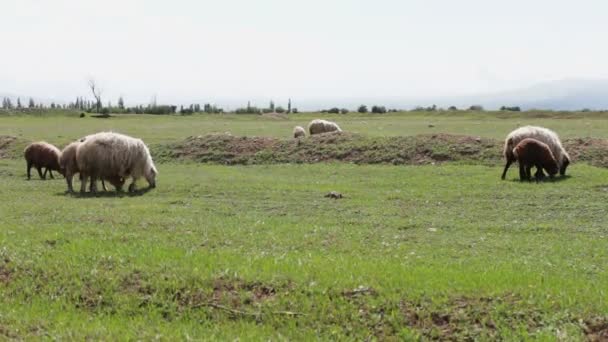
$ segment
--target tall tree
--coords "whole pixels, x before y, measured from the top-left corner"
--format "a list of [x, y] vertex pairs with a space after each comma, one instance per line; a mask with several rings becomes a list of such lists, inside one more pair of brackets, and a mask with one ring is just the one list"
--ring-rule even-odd
[[122, 96], [120, 96], [118, 100], [118, 108], [122, 110], [124, 110], [125, 106], [124, 105], [124, 100]]
[[28, 108], [35, 108], [35, 103], [33, 99], [33, 98], [30, 97], [29, 100], [28, 104]]
[[101, 97], [102, 91], [97, 85], [94, 79], [90, 78], [88, 82], [89, 89], [90, 89], [95, 99], [96, 112], [98, 113], [101, 111], [102, 103]]
[[17, 108], [20, 109], [22, 108], [21, 102], [19, 96], [17, 99]]

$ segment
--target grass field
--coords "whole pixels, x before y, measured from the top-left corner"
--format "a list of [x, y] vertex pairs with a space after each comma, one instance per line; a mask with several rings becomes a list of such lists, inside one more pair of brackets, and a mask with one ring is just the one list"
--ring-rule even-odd
[[347, 115], [306, 113], [279, 117], [252, 115], [203, 115], [181, 116], [137, 115], [117, 115], [109, 119], [94, 118], [90, 117], [78, 118], [77, 114], [46, 116], [0, 116], [0, 134], [11, 135], [31, 140], [47, 140], [61, 145], [88, 134], [102, 130], [113, 130], [137, 136], [152, 144], [156, 143], [180, 140], [188, 136], [229, 132], [235, 135], [281, 137], [291, 137], [293, 127], [297, 125], [306, 126], [309, 121], [315, 118], [322, 117], [338, 122], [344, 130], [369, 136], [403, 136], [425, 133], [445, 133], [471, 135], [499, 139], [503, 139], [508, 132], [521, 125], [532, 124], [549, 127], [559, 132], [562, 138], [583, 137], [606, 138], [608, 130], [608, 113], [506, 113], [444, 112], [430, 113], [408, 112], [379, 115], [351, 113]]
[[[157, 189], [135, 196], [111, 192], [98, 197], [65, 195], [65, 180], [26, 181], [24, 161], [14, 158], [0, 161], [0, 338], [31, 339], [230, 339], [257, 340], [280, 339], [375, 339], [582, 340], [608, 336], [608, 271], [608, 226], [605, 202], [608, 196], [608, 170], [574, 162], [567, 177], [553, 182], [519, 183], [515, 167], [506, 181], [500, 181], [501, 167], [452, 162], [438, 165], [358, 165], [338, 163], [227, 166], [171, 160], [160, 164]], [[0, 116], [0, 135], [14, 135], [26, 140], [44, 139], [60, 144], [98, 130], [111, 128], [138, 136], [154, 144], [174, 142], [191, 135], [229, 131], [237, 135], [288, 136], [294, 124], [305, 124], [314, 115], [304, 114], [286, 119], [226, 116], [89, 118]], [[608, 123], [600, 114], [528, 118], [468, 113], [456, 115], [407, 114], [380, 116], [331, 116], [345, 129], [371, 136], [408, 135], [433, 132], [465, 134], [500, 139], [519, 123], [547, 125], [566, 137], [604, 137]], [[336, 201], [323, 196], [330, 191], [339, 191], [345, 198]]]

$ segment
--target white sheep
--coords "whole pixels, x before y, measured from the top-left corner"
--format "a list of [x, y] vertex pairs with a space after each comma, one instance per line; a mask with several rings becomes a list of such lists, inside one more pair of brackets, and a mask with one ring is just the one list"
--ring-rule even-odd
[[[76, 141], [69, 144], [61, 151], [61, 155], [59, 160], [59, 164], [64, 173], [66, 180], [68, 188], [68, 192], [73, 192], [73, 176], [80, 171], [77, 164], [76, 155], [77, 149], [80, 144], [86, 139], [86, 137]], [[115, 175], [106, 179], [115, 187], [117, 191], [121, 190], [124, 183], [124, 179], [119, 176]], [[104, 180], [102, 177], [102, 186], [104, 191], [107, 191]]]
[[140, 177], [145, 177], [150, 187], [154, 188], [156, 185], [155, 179], [158, 172], [153, 162], [148, 148], [142, 140], [127, 136], [122, 134], [111, 132], [102, 132], [88, 136], [77, 148], [76, 155], [77, 164], [81, 174], [81, 193], [86, 190], [87, 179], [91, 176], [91, 193], [96, 191], [96, 181], [98, 178], [105, 179], [110, 179], [111, 177], [132, 178], [132, 182], [129, 187], [130, 192], [135, 191], [135, 183]]
[[306, 137], [306, 132], [304, 128], [300, 126], [295, 126], [293, 130], [293, 134], [294, 138]]
[[570, 157], [563, 147], [557, 134], [553, 131], [546, 128], [534, 126], [524, 126], [513, 131], [506, 137], [505, 141], [503, 154], [506, 160], [506, 164], [501, 177], [504, 181], [507, 172], [510, 165], [517, 160], [513, 152], [514, 147], [522, 141], [527, 138], [535, 139], [548, 145], [551, 151], [555, 157], [559, 168], [560, 175], [565, 175], [566, 169], [570, 163]]
[[330, 121], [319, 119], [314, 119], [309, 123], [308, 128], [310, 135], [325, 133], [330, 132], [340, 132], [342, 131], [340, 127], [335, 123]]

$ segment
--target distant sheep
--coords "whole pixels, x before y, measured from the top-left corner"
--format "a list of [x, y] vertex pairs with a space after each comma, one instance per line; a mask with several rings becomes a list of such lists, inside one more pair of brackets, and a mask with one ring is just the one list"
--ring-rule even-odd
[[505, 141], [503, 154], [506, 160], [506, 164], [501, 177], [504, 180], [509, 167], [516, 159], [513, 153], [513, 149], [518, 143], [527, 138], [535, 139], [548, 145], [558, 163], [560, 175], [565, 175], [566, 169], [570, 163], [570, 157], [563, 147], [557, 134], [551, 130], [542, 127], [532, 126], [524, 126], [513, 131], [506, 137]]
[[330, 121], [320, 119], [316, 119], [314, 120], [313, 120], [309, 123], [308, 128], [310, 135], [325, 133], [330, 132], [340, 132], [342, 131], [340, 127], [335, 123]]
[[[60, 166], [64, 173], [66, 180], [69, 192], [73, 192], [73, 176], [80, 171], [77, 164], [76, 157], [77, 150], [79, 146], [86, 138], [86, 137], [79, 141], [73, 142], [68, 145], [61, 151], [61, 155], [59, 161]], [[108, 176], [106, 179], [115, 187], [117, 191], [121, 191], [125, 181], [122, 177], [116, 175], [112, 176]], [[103, 177], [101, 180], [104, 191], [107, 191]]]
[[81, 192], [86, 191], [86, 184], [89, 177], [91, 178], [91, 192], [96, 192], [96, 185], [95, 181], [99, 178], [106, 179], [117, 176], [125, 179], [131, 176], [132, 182], [129, 187], [130, 192], [135, 191], [135, 182], [140, 178], [144, 176], [148, 183], [150, 188], [154, 188], [156, 185], [155, 179], [158, 172], [153, 162], [148, 148], [142, 140], [127, 136], [122, 134], [110, 132], [103, 132], [88, 136], [77, 148], [76, 157], [77, 164], [82, 176], [81, 183]]
[[306, 137], [306, 132], [304, 128], [300, 126], [295, 126], [293, 130], [293, 134], [294, 138]]
[[[27, 146], [24, 151], [24, 155], [27, 166], [27, 176], [28, 180], [31, 179], [31, 170], [32, 166], [36, 168], [41, 179], [46, 179], [47, 171], [53, 180], [54, 178], [52, 172], [54, 170], [62, 173], [59, 163], [60, 154], [61, 154], [60, 150], [55, 146], [45, 142], [36, 142]], [[42, 168], [46, 168], [43, 175]]]
[[517, 144], [517, 145], [512, 152], [519, 164], [520, 180], [522, 181], [531, 179], [531, 169], [534, 165], [537, 169], [535, 176], [537, 181], [544, 177], [543, 168], [548, 174], [551, 179], [559, 170], [557, 161], [548, 145], [535, 139], [527, 138]]

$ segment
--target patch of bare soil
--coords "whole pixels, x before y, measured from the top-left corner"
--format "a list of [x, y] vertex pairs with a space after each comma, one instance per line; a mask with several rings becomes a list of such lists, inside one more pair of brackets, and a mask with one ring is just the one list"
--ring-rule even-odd
[[10, 261], [7, 257], [2, 260], [0, 260], [0, 284], [7, 284], [11, 281], [13, 273], [13, 268], [9, 265]]
[[502, 318], [513, 321], [513, 326], [523, 323], [527, 326], [529, 331], [533, 331], [542, 324], [540, 316], [533, 308], [523, 311], [524, 309], [513, 310], [521, 300], [517, 296], [507, 295], [502, 297], [461, 297], [453, 299], [440, 307], [432, 307], [427, 303], [421, 302], [401, 301], [400, 309], [408, 324], [420, 332], [424, 336], [437, 340], [473, 340], [482, 336], [486, 338], [498, 338], [497, 324], [495, 322], [496, 306], [505, 306], [518, 314]]
[[83, 286], [80, 293], [77, 298], [75, 303], [76, 308], [91, 310], [93, 311], [112, 304], [105, 298], [102, 290], [97, 286], [91, 283], [86, 282]]
[[10, 331], [9, 327], [0, 324], [0, 337], [4, 337], [8, 339], [17, 339], [19, 336], [11, 330]]
[[10, 155], [9, 154], [13, 147], [13, 144], [17, 142], [17, 138], [13, 136], [1, 135], [0, 136], [0, 158], [6, 158]]
[[135, 271], [122, 278], [121, 283], [121, 287], [125, 292], [135, 293], [143, 295], [150, 295], [154, 292], [148, 280], [140, 271]]
[[584, 321], [583, 325], [583, 330], [588, 340], [594, 342], [599, 342], [608, 341], [608, 318], [595, 318]]
[[190, 308], [207, 307], [218, 308], [235, 313], [247, 313], [247, 308], [253, 305], [272, 300], [278, 295], [288, 293], [291, 287], [290, 283], [277, 284], [265, 283], [256, 281], [250, 282], [239, 279], [230, 279], [221, 277], [212, 281], [210, 288], [188, 289], [180, 289], [173, 295], [173, 299], [182, 310]]

